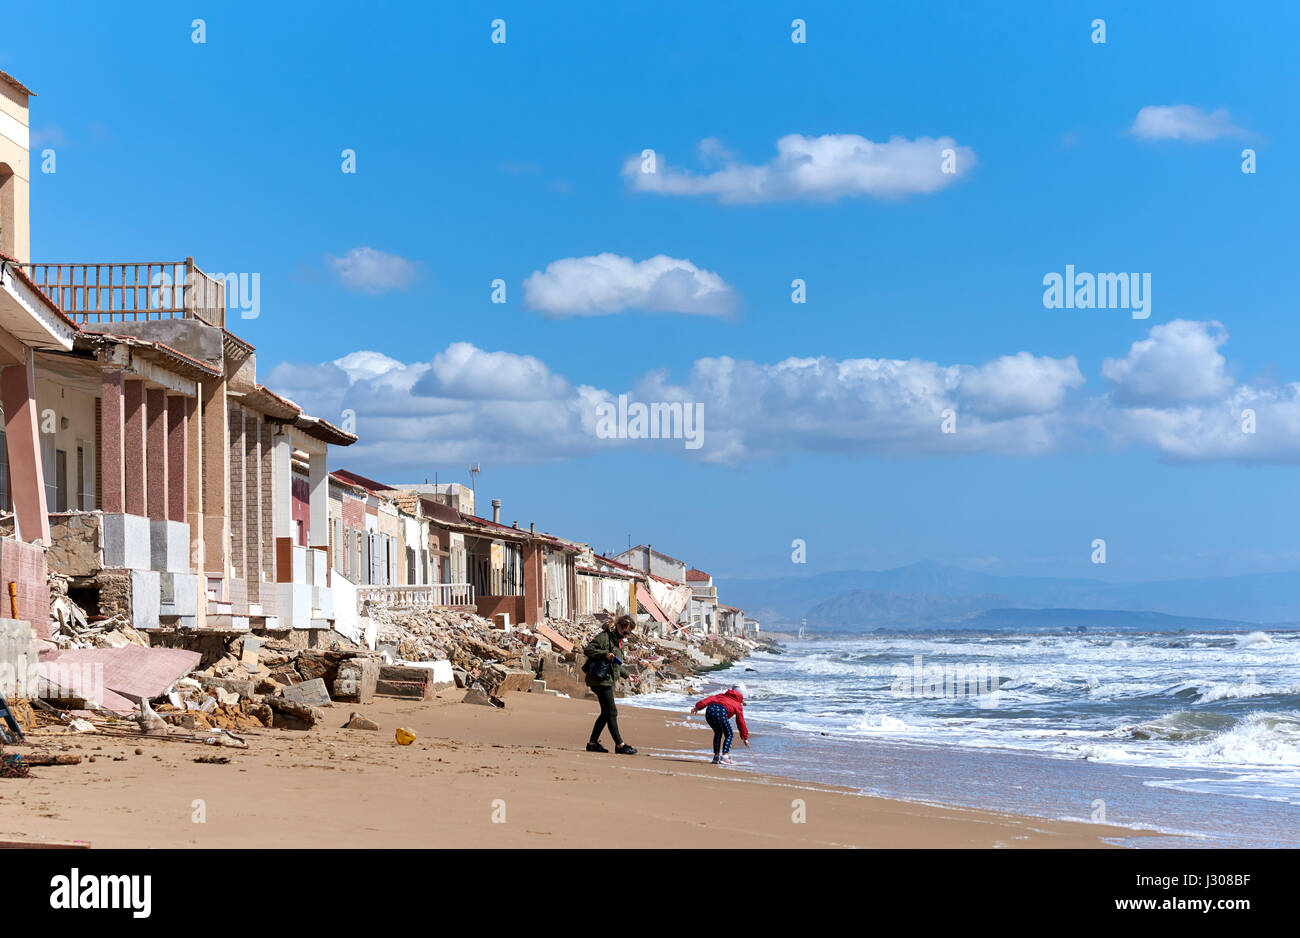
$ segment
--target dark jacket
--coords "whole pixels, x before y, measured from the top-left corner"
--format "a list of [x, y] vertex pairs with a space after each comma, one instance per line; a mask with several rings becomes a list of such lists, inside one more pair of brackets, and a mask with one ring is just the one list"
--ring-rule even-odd
[[[625, 661], [622, 639], [614, 629], [605, 629], [596, 635], [582, 650], [587, 658], [602, 658], [610, 652]], [[610, 662], [611, 666], [607, 677], [601, 681], [594, 680], [590, 674], [586, 674], [586, 683], [593, 687], [613, 687], [618, 677], [630, 677], [630, 672], [623, 666]]]

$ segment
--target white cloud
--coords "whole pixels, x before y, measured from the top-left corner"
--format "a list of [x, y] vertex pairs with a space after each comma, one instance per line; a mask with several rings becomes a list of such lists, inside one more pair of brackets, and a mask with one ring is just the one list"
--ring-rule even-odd
[[420, 265], [397, 255], [362, 246], [354, 248], [341, 257], [327, 256], [327, 263], [343, 284], [350, 289], [360, 292], [376, 294], [393, 290], [402, 290], [411, 286], [418, 277]]
[[1127, 355], [1119, 359], [1106, 358], [1102, 365], [1102, 375], [1114, 385], [1113, 398], [1117, 403], [1136, 405], [1166, 405], [1222, 397], [1231, 390], [1233, 383], [1226, 370], [1226, 359], [1218, 349], [1228, 340], [1228, 335], [1219, 322], [1174, 321], [1152, 327], [1147, 338], [1133, 343]]
[[1225, 109], [1219, 109], [1209, 113], [1191, 105], [1174, 105], [1170, 106], [1146, 106], [1139, 111], [1130, 131], [1140, 139], [1148, 141], [1159, 140], [1178, 140], [1198, 142], [1211, 141], [1222, 137], [1242, 135], [1243, 131], [1233, 124], [1229, 112]]
[[372, 351], [357, 351], [333, 362], [346, 373], [351, 381], [376, 378], [403, 367], [402, 363], [386, 355]]
[[[663, 194], [715, 196], [724, 203], [754, 203], [801, 199], [826, 202], [853, 196], [895, 197], [936, 192], [967, 172], [977, 163], [973, 149], [957, 145], [951, 137], [909, 139], [897, 136], [880, 144], [855, 134], [827, 134], [815, 137], [792, 133], [777, 140], [777, 155], [764, 165], [738, 162], [714, 137], [701, 142], [700, 153], [709, 162], [723, 162], [720, 169], [700, 175], [668, 165], [661, 154], [655, 159], [654, 172], [646, 172], [641, 156], [629, 157], [621, 170], [629, 185], [638, 190]], [[951, 172], [945, 172], [945, 150], [953, 150]]]
[[[1101, 369], [1110, 389], [1090, 396], [1082, 391], [1086, 381], [1074, 357], [1056, 358], [1021, 352], [977, 364], [867, 358], [793, 357], [766, 363], [723, 356], [697, 359], [679, 382], [662, 370], [650, 370], [613, 390], [575, 383], [535, 357], [453, 343], [427, 361], [406, 364], [376, 352], [362, 351], [322, 365], [281, 364], [268, 373], [266, 384], [329, 420], [353, 409], [361, 441], [336, 458], [337, 464], [364, 467], [380, 477], [425, 473], [470, 459], [521, 464], [569, 459], [615, 447], [659, 447], [663, 452], [731, 464], [798, 451], [881, 454], [906, 457], [971, 453], [1037, 454], [1090, 445], [1096, 438], [1150, 448], [1166, 460], [1300, 463], [1300, 384], [1234, 383], [1220, 349], [1229, 339], [1220, 323], [1180, 321], [1155, 326], [1122, 357], [1105, 360]], [[632, 401], [702, 404], [702, 447], [692, 451], [663, 440], [600, 439], [596, 434], [596, 404], [617, 399], [623, 393]], [[941, 433], [945, 410], [956, 413], [956, 433]]]
[[613, 253], [603, 253], [595, 256], [565, 258], [551, 262], [544, 271], [535, 271], [524, 281], [525, 301], [528, 306], [553, 317], [603, 315], [634, 309], [647, 311], [711, 315], [726, 315], [735, 309], [737, 294], [719, 275], [698, 267], [690, 261], [659, 255], [640, 262]]

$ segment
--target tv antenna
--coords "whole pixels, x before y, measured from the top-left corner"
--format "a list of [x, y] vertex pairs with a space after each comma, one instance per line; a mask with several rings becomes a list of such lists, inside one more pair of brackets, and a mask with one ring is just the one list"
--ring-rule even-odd
[[481, 473], [481, 467], [479, 463], [475, 463], [469, 467], [468, 471], [471, 479], [471, 488], [476, 495], [476, 476]]

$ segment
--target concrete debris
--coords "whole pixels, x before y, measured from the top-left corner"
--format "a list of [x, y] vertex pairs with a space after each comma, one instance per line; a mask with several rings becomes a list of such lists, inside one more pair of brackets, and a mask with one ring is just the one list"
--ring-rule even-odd
[[148, 699], [141, 699], [140, 714], [138, 718], [138, 723], [141, 731], [149, 735], [167, 735], [168, 731], [167, 724], [151, 707]]
[[380, 728], [378, 724], [357, 712], [353, 712], [348, 721], [342, 727], [346, 729], [378, 731]]
[[323, 678], [315, 678], [292, 686], [285, 687], [282, 693], [282, 698], [310, 707], [325, 707], [331, 705], [331, 699]]
[[500, 699], [489, 694], [480, 688], [476, 687], [470, 689], [461, 702], [466, 703], [501, 708], [505, 708], [505, 702]]

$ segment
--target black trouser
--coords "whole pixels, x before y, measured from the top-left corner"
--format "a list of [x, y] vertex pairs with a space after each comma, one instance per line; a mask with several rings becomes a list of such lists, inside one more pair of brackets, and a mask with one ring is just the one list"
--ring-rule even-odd
[[623, 745], [623, 741], [618, 728], [614, 688], [610, 687], [591, 687], [600, 704], [601, 712], [594, 724], [591, 736], [591, 742], [598, 742], [602, 732], [607, 725], [616, 747]]

